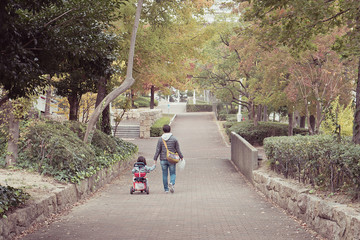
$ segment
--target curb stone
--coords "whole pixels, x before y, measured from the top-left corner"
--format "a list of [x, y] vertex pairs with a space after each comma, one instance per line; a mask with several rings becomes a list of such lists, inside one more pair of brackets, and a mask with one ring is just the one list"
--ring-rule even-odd
[[0, 240], [5, 240], [14, 239], [35, 224], [39, 224], [43, 223], [53, 215], [71, 207], [75, 203], [88, 197], [98, 189], [109, 183], [119, 176], [123, 170], [129, 167], [131, 162], [134, 160], [134, 154], [133, 156], [123, 161], [116, 163], [109, 168], [101, 170], [89, 178], [83, 180], [78, 184], [73, 184], [69, 183], [53, 191], [52, 194], [34, 202], [19, 208], [7, 216], [7, 218], [0, 219]]

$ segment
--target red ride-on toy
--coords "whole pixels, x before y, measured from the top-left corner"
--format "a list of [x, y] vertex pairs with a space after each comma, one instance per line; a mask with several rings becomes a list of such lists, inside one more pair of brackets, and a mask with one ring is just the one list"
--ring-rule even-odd
[[132, 194], [136, 191], [140, 191], [141, 193], [146, 192], [148, 195], [149, 193], [149, 188], [147, 183], [146, 172], [142, 172], [142, 168], [143, 170], [145, 168], [145, 164], [141, 162], [138, 162], [134, 164], [134, 167], [138, 167], [139, 168], [139, 172], [135, 172], [133, 178], [133, 185], [130, 189], [130, 194]]

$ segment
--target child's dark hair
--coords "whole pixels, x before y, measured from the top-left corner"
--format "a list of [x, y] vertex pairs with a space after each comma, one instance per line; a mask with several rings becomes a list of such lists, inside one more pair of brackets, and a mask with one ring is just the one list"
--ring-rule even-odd
[[137, 160], [137, 162], [141, 162], [145, 164], [146, 165], [147, 165], [145, 157], [141, 156], [139, 156]]

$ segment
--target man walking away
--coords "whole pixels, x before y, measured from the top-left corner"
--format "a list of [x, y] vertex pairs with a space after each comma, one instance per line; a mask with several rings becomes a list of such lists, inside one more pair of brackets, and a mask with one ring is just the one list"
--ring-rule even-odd
[[[170, 133], [171, 129], [172, 128], [168, 125], [164, 125], [163, 127], [163, 131], [164, 133], [158, 141], [155, 154], [154, 157], [155, 165], [159, 155], [160, 157], [160, 165], [161, 163], [163, 181], [164, 189], [165, 193], [169, 193], [169, 188], [171, 193], [174, 193], [174, 188], [176, 177], [176, 164], [172, 163], [170, 163], [167, 159], [166, 155], [167, 151], [165, 146], [162, 140], [166, 141], [167, 146], [169, 151], [171, 151], [179, 154], [180, 160], [183, 160], [183, 156], [180, 150], [180, 148], [178, 140]], [[170, 172], [170, 182], [168, 185], [168, 175]]]

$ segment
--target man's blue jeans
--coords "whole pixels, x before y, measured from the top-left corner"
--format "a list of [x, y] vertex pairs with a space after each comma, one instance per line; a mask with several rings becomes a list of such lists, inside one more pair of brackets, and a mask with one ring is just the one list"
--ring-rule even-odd
[[167, 191], [169, 190], [168, 185], [168, 174], [170, 171], [170, 183], [173, 185], [175, 185], [176, 173], [176, 164], [170, 163], [166, 160], [161, 160], [160, 162], [162, 170], [163, 178], [163, 180], [164, 190]]

